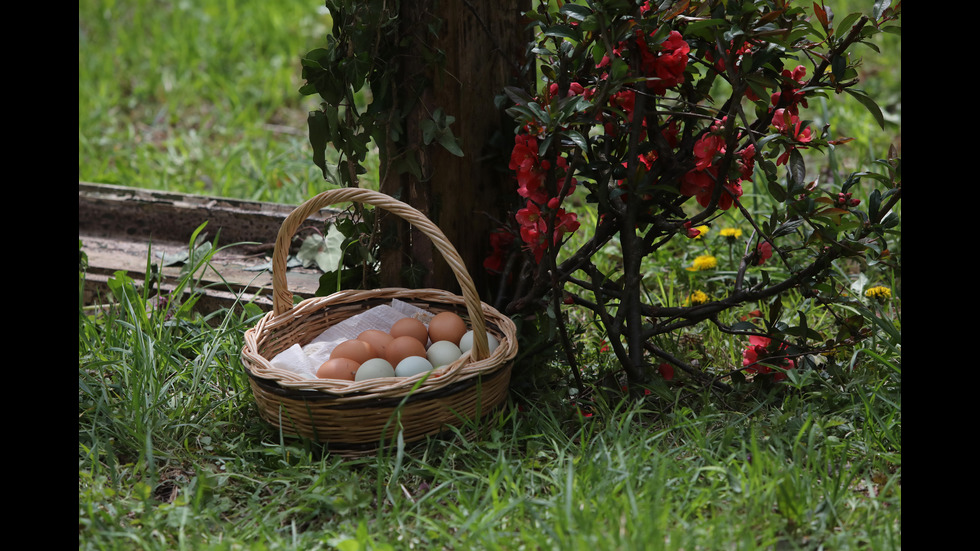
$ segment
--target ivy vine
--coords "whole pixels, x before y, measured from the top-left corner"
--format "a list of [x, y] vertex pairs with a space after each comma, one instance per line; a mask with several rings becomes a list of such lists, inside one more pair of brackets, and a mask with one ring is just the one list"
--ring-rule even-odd
[[[303, 95], [318, 95], [322, 100], [319, 109], [308, 114], [308, 131], [314, 162], [321, 170], [325, 179], [331, 179], [331, 170], [327, 156], [328, 146], [332, 145], [338, 154], [336, 176], [342, 186], [357, 187], [359, 176], [367, 172], [364, 163], [370, 153], [372, 142], [377, 146], [383, 163], [381, 178], [388, 174], [410, 173], [422, 180], [418, 157], [411, 149], [405, 127], [405, 118], [417, 98], [400, 90], [399, 86], [420, 90], [429, 83], [426, 74], [415, 74], [407, 80], [402, 70], [408, 56], [420, 56], [428, 67], [441, 62], [439, 51], [413, 48], [401, 21], [401, 2], [394, 0], [326, 0], [325, 5], [332, 17], [332, 28], [324, 46], [310, 51], [302, 59], [302, 76], [306, 82], [299, 90]], [[420, 124], [422, 145], [437, 143], [454, 155], [463, 156], [460, 143], [450, 128], [455, 119], [438, 108]], [[428, 14], [423, 32], [438, 34], [440, 21]]]

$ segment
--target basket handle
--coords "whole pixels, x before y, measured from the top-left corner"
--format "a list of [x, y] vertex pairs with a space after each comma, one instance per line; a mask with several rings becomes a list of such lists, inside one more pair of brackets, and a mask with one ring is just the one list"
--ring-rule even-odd
[[424, 233], [433, 243], [451, 268], [459, 284], [474, 333], [473, 360], [478, 361], [490, 356], [486, 333], [486, 326], [481, 302], [473, 281], [456, 249], [439, 228], [416, 209], [388, 195], [368, 189], [346, 187], [324, 191], [306, 201], [286, 217], [278, 233], [272, 260], [273, 300], [273, 312], [276, 317], [293, 308], [293, 297], [288, 288], [286, 277], [287, 256], [292, 239], [301, 224], [312, 215], [332, 204], [346, 202], [369, 204], [385, 210], [402, 218]]

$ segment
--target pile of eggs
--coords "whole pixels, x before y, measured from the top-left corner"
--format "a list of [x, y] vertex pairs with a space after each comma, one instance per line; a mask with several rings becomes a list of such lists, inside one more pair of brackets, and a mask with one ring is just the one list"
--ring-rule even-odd
[[[383, 377], [408, 377], [453, 363], [472, 348], [473, 333], [459, 315], [447, 311], [436, 314], [427, 325], [413, 317], [403, 318], [394, 323], [388, 332], [376, 329], [369, 329], [362, 332], [354, 339], [343, 341], [335, 346], [329, 357], [317, 370], [317, 377], [357, 381]], [[494, 336], [487, 333], [488, 343], [491, 353], [499, 343]]]

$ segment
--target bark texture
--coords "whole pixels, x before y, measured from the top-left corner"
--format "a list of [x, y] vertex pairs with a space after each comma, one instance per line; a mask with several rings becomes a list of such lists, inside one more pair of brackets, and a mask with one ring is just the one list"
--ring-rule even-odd
[[[495, 108], [494, 99], [505, 86], [519, 84], [529, 35], [522, 13], [530, 8], [528, 0], [500, 0], [493, 2], [469, 0], [402, 0], [400, 15], [401, 53], [396, 98], [404, 118], [404, 137], [400, 143], [388, 142], [389, 161], [399, 161], [399, 156], [417, 155], [418, 173], [398, 172], [382, 167], [381, 191], [412, 205], [437, 224], [458, 250], [481, 293], [487, 284], [482, 262], [489, 252], [489, 234], [503, 214], [501, 198], [517, 189], [506, 169], [508, 145], [513, 143], [513, 133], [502, 112]], [[426, 237], [414, 232], [393, 217], [387, 215], [382, 232], [390, 246], [382, 252], [382, 284], [388, 286], [421, 286], [457, 291], [456, 279]], [[437, 142], [423, 143], [423, 128], [438, 109], [455, 119], [448, 128], [461, 141], [462, 157], [454, 155]], [[414, 266], [415, 282], [405, 277], [407, 267]]]

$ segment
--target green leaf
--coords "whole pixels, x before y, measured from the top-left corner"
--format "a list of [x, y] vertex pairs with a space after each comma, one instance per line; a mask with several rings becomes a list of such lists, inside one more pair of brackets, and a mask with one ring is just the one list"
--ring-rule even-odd
[[772, 236], [773, 238], [789, 234], [796, 230], [803, 223], [803, 219], [799, 218], [792, 218], [782, 223], [772, 231]]
[[874, 100], [862, 91], [848, 88], [845, 88], [845, 91], [865, 106], [875, 119], [879, 126], [883, 129], [885, 128], [885, 121], [884, 116], [880, 108]]
[[584, 135], [577, 131], [569, 131], [564, 134], [584, 153], [589, 152], [588, 141]]
[[167, 253], [159, 251], [155, 252], [156, 257], [161, 259], [161, 266], [168, 267], [186, 263], [190, 255], [187, 250], [182, 250], [175, 253]]
[[579, 41], [582, 39], [581, 31], [569, 25], [563, 24], [557, 24], [544, 29], [544, 35], [548, 36], [564, 38]]
[[685, 35], [694, 35], [709, 41], [713, 41], [717, 30], [727, 22], [723, 19], [704, 19], [692, 21], [685, 26]]
[[583, 5], [570, 3], [564, 3], [559, 10], [559, 13], [563, 14], [570, 19], [581, 21], [593, 15], [593, 11], [588, 7]]
[[307, 83], [300, 88], [301, 93], [308, 95], [318, 93], [327, 103], [335, 105], [343, 99], [345, 80], [334, 74], [335, 70], [332, 50], [321, 48], [311, 51], [301, 60], [302, 70], [302, 77]]
[[806, 315], [801, 311], [797, 311], [800, 322], [799, 326], [787, 328], [785, 332], [789, 335], [806, 338], [807, 339], [817, 341], [821, 340], [821, 334], [808, 326]]
[[788, 172], [788, 193], [792, 195], [802, 188], [806, 177], [806, 173], [805, 162], [802, 155], [798, 149], [793, 149], [790, 153], [789, 160], [787, 164]]
[[452, 154], [458, 157], [463, 157], [464, 154], [460, 146], [460, 142], [453, 134], [448, 128], [439, 135], [439, 143], [448, 151]]
[[392, 161], [391, 169], [394, 174], [409, 174], [418, 180], [422, 180], [422, 172], [416, 152], [408, 152], [404, 155], [402, 155]]
[[773, 299], [770, 308], [768, 323], [770, 327], [775, 327], [778, 322], [780, 317], [782, 313], [782, 297], [778, 295]]
[[838, 22], [836, 26], [838, 30], [838, 34], [842, 36], [847, 34], [847, 33], [858, 19], [860, 18], [862, 14], [858, 12], [853, 12], [848, 15]]
[[308, 125], [309, 139], [313, 152], [313, 161], [316, 166], [320, 168], [325, 179], [328, 178], [328, 171], [326, 161], [326, 150], [330, 135], [329, 125], [326, 114], [321, 111], [310, 111], [307, 119]]
[[787, 198], [787, 194], [785, 189], [775, 180], [767, 180], [769, 194], [777, 201], [780, 202], [785, 202]]
[[891, 0], [876, 0], [874, 3], [872, 12], [873, 16], [876, 20], [880, 18], [885, 11], [889, 8], [891, 4]]
[[107, 285], [117, 300], [120, 300], [124, 294], [128, 294], [133, 298], [137, 297], [133, 291], [134, 280], [123, 270], [116, 270], [113, 275], [107, 281]]
[[756, 332], [760, 329], [757, 325], [749, 321], [739, 321], [732, 325], [731, 329], [735, 331]]
[[212, 255], [212, 242], [204, 241], [199, 245], [195, 245], [188, 255], [187, 262], [184, 263], [180, 271], [181, 276], [189, 276], [195, 270], [202, 266], [206, 259]]
[[527, 93], [524, 89], [512, 86], [508, 86], [503, 89], [506, 96], [517, 105], [526, 105], [535, 99]]
[[446, 115], [440, 107], [434, 111], [431, 119], [423, 120], [420, 124], [422, 132], [422, 139], [424, 144], [428, 145], [435, 141], [441, 145], [448, 151], [454, 155], [460, 157], [465, 156], [460, 146], [460, 140], [454, 136], [449, 126], [455, 121], [455, 117]]
[[327, 296], [335, 292], [346, 289], [355, 289], [361, 281], [363, 271], [359, 268], [344, 268], [337, 270], [329, 271], [324, 273], [319, 277], [318, 284], [318, 288], [314, 295], [318, 296]]
[[337, 270], [343, 257], [343, 244], [345, 237], [336, 226], [331, 224], [325, 236], [311, 235], [305, 238], [296, 256], [302, 262], [304, 267], [309, 267], [315, 264], [321, 271], [326, 272]]
[[438, 131], [435, 122], [431, 120], [423, 120], [420, 124], [422, 135], [422, 139], [423, 143], [427, 145], [432, 143], [434, 137]]

